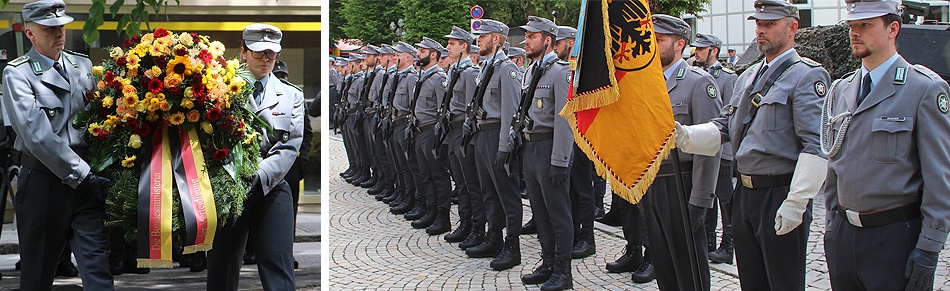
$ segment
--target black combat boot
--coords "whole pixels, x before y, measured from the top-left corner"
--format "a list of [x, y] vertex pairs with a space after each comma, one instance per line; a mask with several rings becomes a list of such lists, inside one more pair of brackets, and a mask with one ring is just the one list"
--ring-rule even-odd
[[469, 248], [477, 246], [481, 244], [485, 241], [485, 222], [478, 222], [474, 224], [470, 233], [459, 245], [459, 249], [466, 250]]
[[533, 218], [523, 225], [520, 234], [524, 235], [531, 234], [537, 234], [537, 227], [535, 223]]
[[471, 232], [472, 228], [472, 224], [471, 220], [467, 219], [463, 219], [453, 232], [444, 236], [444, 240], [448, 242], [460, 242], [464, 240], [468, 237]]
[[427, 207], [423, 216], [417, 220], [413, 221], [411, 224], [412, 227], [418, 229], [423, 229], [428, 227], [434, 223], [438, 215], [438, 207], [434, 205]]
[[490, 262], [490, 267], [495, 270], [499, 271], [506, 270], [521, 264], [520, 242], [518, 236], [508, 236], [505, 240], [504, 247], [497, 257]]
[[377, 174], [373, 174], [375, 175], [371, 175], [369, 179], [359, 184], [361, 185], [358, 185], [362, 188], [370, 188], [376, 184], [377, 184], [378, 180]]
[[439, 235], [447, 232], [451, 230], [451, 225], [449, 212], [450, 210], [446, 208], [438, 207], [435, 214], [436, 217], [433, 223], [426, 228], [426, 232], [430, 235]]
[[399, 187], [393, 187], [395, 188], [391, 188], [391, 194], [382, 199], [382, 203], [383, 202], [391, 207], [397, 205], [398, 205], [398, 203], [394, 204], [391, 204], [395, 201], [400, 198], [404, 193], [406, 191]]
[[414, 191], [410, 190], [405, 193], [401, 203], [396, 206], [391, 208], [390, 212], [397, 215], [401, 214], [405, 214], [414, 208], [415, 204], [414, 200], [415, 195]]
[[541, 291], [553, 291], [558, 290], [573, 289], [573, 283], [571, 265], [571, 257], [561, 257], [555, 259], [555, 263], [554, 270], [551, 276], [541, 287]]
[[642, 252], [640, 246], [635, 246], [627, 245], [625, 248], [624, 254], [615, 261], [610, 263], [607, 263], [606, 268], [608, 272], [613, 273], [631, 272], [637, 270], [643, 258]]
[[521, 279], [524, 284], [540, 284], [544, 283], [549, 280], [553, 273], [555, 262], [553, 254], [547, 255], [542, 254], [541, 263], [538, 267], [534, 269], [532, 273], [523, 275]]
[[426, 212], [427, 206], [425, 199], [415, 199], [417, 200], [413, 208], [409, 212], [405, 214], [404, 219], [414, 221], [419, 219], [424, 216]]
[[488, 233], [484, 242], [477, 246], [466, 249], [466, 254], [471, 258], [475, 258], [496, 257], [500, 252], [503, 246], [501, 231], [499, 230], [493, 230]]
[[708, 257], [711, 262], [720, 263], [733, 264], [733, 257], [734, 251], [732, 227], [732, 210], [731, 203], [720, 203], [721, 205], [723, 225], [723, 233], [721, 243], [718, 249], [712, 252], [708, 253]]
[[652, 260], [650, 256], [648, 250], [645, 254], [641, 263], [637, 270], [632, 274], [631, 278], [634, 283], [646, 283], [650, 282], [654, 280], [656, 276], [654, 267], [652, 264]]
[[372, 195], [376, 195], [382, 192], [386, 189], [387, 184], [385, 183], [379, 182], [381, 183], [377, 183], [371, 187], [367, 190], [367, 194]]
[[579, 259], [587, 257], [595, 253], [596, 252], [596, 248], [594, 240], [592, 228], [581, 228], [579, 231], [579, 235], [576, 235], [572, 251], [572, 259]]

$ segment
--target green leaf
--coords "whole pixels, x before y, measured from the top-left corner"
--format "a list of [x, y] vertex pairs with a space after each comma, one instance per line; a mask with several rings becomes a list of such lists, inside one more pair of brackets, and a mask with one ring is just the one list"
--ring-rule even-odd
[[192, 130], [196, 127], [197, 123], [193, 122], [184, 122], [182, 126], [182, 129], [187, 132]]
[[98, 2], [96, 2], [90, 7], [89, 12], [89, 18], [91, 19], [103, 16], [103, 14], [105, 10], [105, 8], [103, 4]]
[[[127, 26], [131, 20], [131, 15], [126, 14], [119, 20], [117, 25], [116, 28], [117, 35], [121, 35], [121, 32], [126, 29]], [[131, 33], [126, 35], [131, 36]]]
[[89, 110], [84, 110], [75, 114], [73, 118], [72, 123], [75, 128], [82, 128], [86, 123], [89, 118], [93, 115], [93, 111]]
[[123, 5], [124, 5], [124, 0], [116, 0], [110, 7], [110, 11], [113, 18], [115, 17], [115, 16]]
[[106, 168], [114, 163], [115, 159], [114, 151], [114, 147], [108, 146], [104, 143], [93, 156], [90, 166], [94, 172], [98, 173], [102, 171]]
[[83, 38], [86, 43], [90, 44], [94, 42], [99, 39], [99, 33], [95, 24], [95, 19], [87, 19], [83, 27]]
[[136, 22], [131, 22], [127, 25], [126, 30], [127, 35], [131, 36], [135, 35], [139, 35], [141, 33], [140, 26], [140, 22], [134, 21]]

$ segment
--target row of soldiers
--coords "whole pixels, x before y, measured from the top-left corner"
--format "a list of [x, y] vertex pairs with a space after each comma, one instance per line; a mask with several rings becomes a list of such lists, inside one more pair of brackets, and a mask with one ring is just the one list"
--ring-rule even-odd
[[[798, 8], [784, 1], [760, 0], [754, 3], [757, 44], [766, 57], [739, 76], [716, 62], [722, 40], [703, 33], [690, 45], [690, 26], [681, 19], [666, 15], [653, 15], [655, 39], [677, 127], [676, 141], [688, 205], [682, 213], [672, 161], [662, 162], [656, 180], [637, 206], [615, 198], [612, 207], [621, 212], [626, 246], [624, 255], [606, 266], [609, 272], [633, 272], [633, 282], [656, 281], [661, 290], [710, 290], [709, 261], [732, 264], [734, 251], [743, 290], [803, 290], [812, 200], [822, 190], [826, 199], [826, 252], [833, 289], [932, 289], [937, 256], [945, 241], [950, 222], [946, 182], [950, 151], [947, 84], [926, 67], [907, 64], [896, 51], [895, 39], [900, 29], [900, 6], [892, 1], [848, 1], [853, 53], [863, 61], [863, 69], [833, 83], [822, 65], [798, 55], [793, 46], [799, 19]], [[573, 131], [558, 113], [565, 104], [572, 76], [565, 59], [576, 31], [532, 15], [525, 26], [525, 56], [532, 61], [525, 72], [503, 52], [509, 28], [500, 22], [487, 19], [476, 33], [480, 63], [470, 59], [476, 37], [454, 26], [444, 47], [428, 37], [414, 47], [401, 42], [394, 46], [368, 47], [341, 66], [345, 75], [337, 85], [344, 99], [337, 114], [351, 166], [343, 175], [348, 182], [370, 188], [368, 192], [392, 206], [391, 211], [413, 221], [412, 225], [434, 236], [450, 231], [451, 181], [458, 190], [460, 223], [445, 239], [457, 243], [471, 257], [493, 257], [491, 268], [503, 271], [521, 263], [520, 240], [522, 213], [518, 192], [525, 187], [542, 250], [541, 265], [521, 278], [525, 284], [541, 284], [544, 291], [572, 287], [570, 261], [581, 241], [593, 248], [592, 222], [594, 193], [591, 183], [592, 163], [573, 145]], [[678, 56], [689, 45], [696, 47], [696, 64], [690, 65]], [[718, 211], [722, 213], [723, 235], [717, 249], [715, 232]], [[437, 64], [443, 56], [453, 63], [446, 72]]]

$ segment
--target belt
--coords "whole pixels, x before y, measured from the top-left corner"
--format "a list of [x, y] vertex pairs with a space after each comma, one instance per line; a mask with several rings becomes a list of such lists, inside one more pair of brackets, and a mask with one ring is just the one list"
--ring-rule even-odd
[[[673, 164], [661, 164], [659, 169], [656, 175], [670, 175], [675, 174], [674, 167], [673, 169]], [[688, 173], [692, 171], [693, 165], [693, 161], [680, 162], [680, 167], [684, 173]]]
[[464, 123], [464, 120], [458, 120], [460, 121], [452, 122], [450, 124], [450, 129], [456, 129], [461, 128]]
[[836, 211], [842, 218], [848, 220], [849, 223], [857, 227], [869, 227], [880, 226], [898, 222], [905, 221], [915, 218], [919, 218], [921, 216], [920, 209], [920, 205], [916, 203], [886, 210], [866, 213], [861, 213], [856, 211], [850, 210], [841, 211], [840, 209]]
[[365, 113], [368, 114], [375, 114], [376, 112], [376, 111], [375, 107], [366, 107], [364, 110]]
[[429, 125], [418, 127], [416, 128], [420, 131], [418, 132], [425, 132], [434, 129], [434, 124], [430, 125]]
[[350, 108], [347, 112], [347, 114], [357, 114], [355, 113], [359, 112], [359, 109], [358, 108]]
[[397, 117], [397, 118], [393, 120], [394, 125], [401, 125], [406, 124], [408, 120], [408, 116], [403, 116], [401, 117]]
[[21, 165], [35, 171], [42, 172], [47, 174], [54, 175], [43, 163], [31, 155], [23, 153], [20, 158]]
[[551, 139], [553, 138], [553, 132], [547, 132], [543, 133], [523, 133], [523, 136], [526, 141], [539, 141]]
[[755, 188], [766, 188], [790, 185], [792, 178], [792, 174], [771, 175], [759, 176], [753, 176], [740, 174], [740, 179], [743, 186], [750, 189]]
[[484, 131], [498, 129], [500, 128], [500, 122], [493, 122], [495, 123], [491, 123], [479, 124], [476, 126], [478, 131]]

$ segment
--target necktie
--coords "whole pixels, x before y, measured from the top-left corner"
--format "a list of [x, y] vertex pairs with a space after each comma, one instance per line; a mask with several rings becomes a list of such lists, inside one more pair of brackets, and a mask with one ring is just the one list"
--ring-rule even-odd
[[261, 81], [256, 81], [254, 85], [254, 89], [253, 94], [257, 106], [260, 106], [262, 99], [263, 85]]
[[59, 62], [55, 62], [53, 65], [54, 70], [55, 70], [65, 79], [68, 84], [69, 82], [69, 80], [64, 70], [64, 69]]
[[768, 65], [764, 65], [756, 74], [752, 87], [755, 87], [756, 84], [761, 81], [762, 78], [764, 74], [769, 68], [769, 66]]
[[869, 73], [867, 73], [863, 79], [862, 82], [862, 89], [859, 96], [857, 100], [857, 105], [860, 106], [860, 105], [865, 99], [871, 90], [871, 82], [872, 84], [871, 78]]

